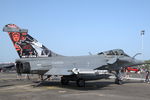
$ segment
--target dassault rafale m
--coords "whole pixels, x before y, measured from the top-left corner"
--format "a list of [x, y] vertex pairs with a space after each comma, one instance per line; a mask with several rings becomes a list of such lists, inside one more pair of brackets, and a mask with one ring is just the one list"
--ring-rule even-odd
[[116, 49], [107, 51], [101, 52], [95, 55], [79, 56], [64, 56], [56, 53], [50, 50], [40, 43], [35, 39], [28, 34], [28, 30], [26, 29], [22, 29], [17, 26], [14, 24], [7, 24], [3, 29], [4, 32], [8, 32], [9, 35], [18, 54], [20, 58], [16, 60], [16, 67], [17, 73], [30, 74], [34, 74], [45, 75], [49, 77], [54, 75], [58, 75], [61, 76], [61, 82], [63, 85], [67, 85], [70, 81], [75, 81], [78, 87], [79, 86], [80, 87], [85, 86], [85, 81], [101, 79], [104, 78], [105, 74], [101, 73], [102, 68], [103, 69], [107, 69], [109, 72], [114, 71], [116, 76], [115, 83], [119, 84], [123, 83], [120, 74], [120, 70], [126, 66], [136, 65], [137, 64], [141, 64], [142, 62], [138, 60], [135, 59], [135, 57], [131, 57], [124, 52], [124, 51], [120, 49]]

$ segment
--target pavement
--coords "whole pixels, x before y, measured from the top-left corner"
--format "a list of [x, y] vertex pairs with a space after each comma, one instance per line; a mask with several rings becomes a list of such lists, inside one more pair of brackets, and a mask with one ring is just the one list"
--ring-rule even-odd
[[149, 100], [150, 98], [150, 84], [144, 83], [143, 81], [135, 80], [126, 80], [123, 85], [120, 85], [114, 84], [114, 79], [101, 80], [93, 81], [86, 82], [86, 86], [81, 88], [82, 87], [77, 87], [75, 83], [73, 82], [66, 86], [62, 86], [59, 81], [60, 80], [56, 80], [48, 81], [44, 83], [40, 86], [39, 87], [35, 87], [35, 86], [37, 83], [37, 76], [35, 75], [33, 75], [31, 80], [23, 79], [20, 80], [16, 78], [16, 74], [14, 73], [0, 73], [0, 100]]

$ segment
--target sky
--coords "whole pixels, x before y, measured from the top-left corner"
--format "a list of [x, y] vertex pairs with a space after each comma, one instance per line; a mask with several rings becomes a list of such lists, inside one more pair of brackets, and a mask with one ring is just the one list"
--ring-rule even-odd
[[[149, 47], [150, 39], [150, 0], [0, 0], [0, 58], [0, 62], [12, 62], [19, 58], [19, 57], [10, 39], [9, 38], [7, 33], [2, 31], [3, 27], [7, 24], [15, 24], [22, 28], [28, 29], [30, 35], [32, 36], [51, 50], [59, 54], [67, 56], [72, 56], [89, 55], [89, 52], [96, 54], [100, 52], [109, 50], [114, 49], [123, 49], [128, 55], [133, 56], [137, 53], [143, 52], [143, 55], [137, 56], [137, 59], [148, 60], [150, 59], [150, 45]], [[140, 34], [141, 30], [145, 30], [145, 34], [143, 38], [143, 50], [141, 49], [142, 45], [142, 38]]]

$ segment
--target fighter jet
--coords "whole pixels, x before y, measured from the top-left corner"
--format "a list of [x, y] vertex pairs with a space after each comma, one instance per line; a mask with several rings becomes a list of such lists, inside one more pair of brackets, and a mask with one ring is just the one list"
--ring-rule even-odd
[[3, 63], [0, 63], [0, 72], [2, 70], [3, 71], [7, 71], [12, 69], [15, 68], [15, 63], [11, 62], [7, 62]]
[[115, 71], [116, 78], [115, 83], [120, 84], [122, 83], [122, 78], [121, 80], [120, 72], [125, 66], [129, 66], [142, 63], [144, 63], [140, 61], [135, 59], [135, 57], [131, 57], [124, 52], [124, 51], [120, 49], [116, 49], [102, 52], [99, 53], [94, 55], [80, 56], [64, 56], [56, 53], [48, 49], [43, 45], [40, 43], [35, 39], [28, 34], [28, 30], [26, 29], [22, 29], [17, 26], [14, 24], [7, 24], [3, 29], [3, 31], [8, 32], [9, 35], [18, 54], [20, 58], [16, 60], [16, 67], [17, 73], [32, 74], [30, 73], [34, 74], [45, 75], [49, 77], [55, 75], [63, 76], [61, 78], [61, 82], [63, 85], [67, 85], [70, 81], [75, 81], [77, 85], [77, 86], [81, 87], [85, 86], [85, 81], [101, 79], [105, 77], [106, 74], [102, 73], [102, 69], [106, 69], [110, 72]]

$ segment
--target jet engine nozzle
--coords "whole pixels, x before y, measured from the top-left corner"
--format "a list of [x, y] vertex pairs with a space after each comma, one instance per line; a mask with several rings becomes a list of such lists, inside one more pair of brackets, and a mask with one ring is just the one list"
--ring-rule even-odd
[[30, 64], [27, 62], [16, 62], [16, 69], [17, 73], [21, 73], [19, 74], [26, 73], [30, 73]]

